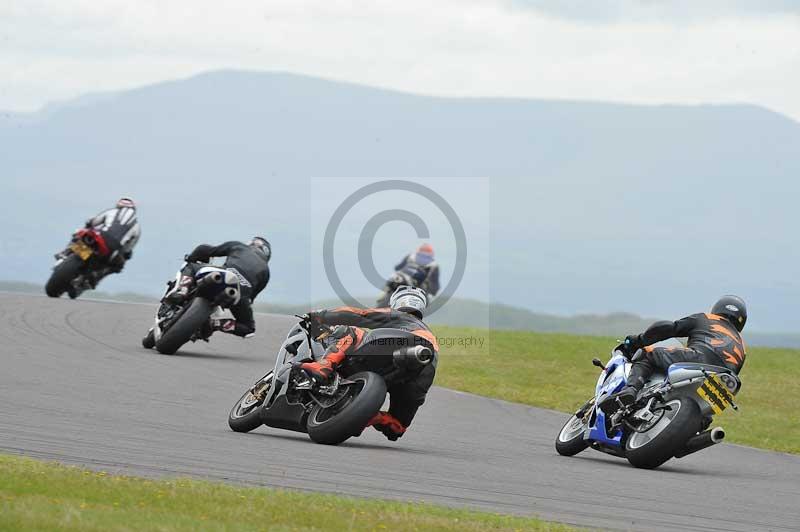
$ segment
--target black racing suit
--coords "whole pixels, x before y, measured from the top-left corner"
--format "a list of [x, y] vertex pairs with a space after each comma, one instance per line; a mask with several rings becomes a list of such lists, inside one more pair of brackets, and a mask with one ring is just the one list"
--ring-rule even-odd
[[431, 295], [436, 295], [440, 289], [439, 274], [439, 269], [438, 265], [430, 254], [419, 252], [415, 252], [404, 257], [401, 262], [395, 266], [395, 270], [406, 274], [415, 281], [415, 286], [421, 288]]
[[[740, 334], [733, 324], [725, 318], [714, 314], [697, 313], [674, 322], [660, 321], [653, 324], [642, 334], [632, 337], [631, 343], [633, 348], [643, 348], [643, 354], [634, 359], [628, 383], [639, 390], [656, 369], [664, 371], [673, 363], [690, 362], [724, 366], [738, 374], [742, 369], [746, 355], [744, 342]], [[687, 347], [655, 347], [650, 344], [676, 337], [688, 337]]]
[[358, 349], [364, 336], [363, 328], [371, 329], [392, 328], [410, 332], [420, 340], [420, 344], [431, 348], [434, 352], [434, 359], [416, 375], [393, 384], [388, 390], [390, 397], [389, 413], [402, 423], [403, 427], [408, 427], [420, 406], [424, 403], [428, 391], [434, 380], [438, 358], [439, 347], [436, 338], [425, 323], [411, 314], [386, 308], [365, 309], [350, 307], [341, 307], [309, 313], [310, 319], [324, 325], [333, 326], [339, 325], [346, 326], [345, 330], [337, 331], [335, 343], [329, 347], [327, 356], [337, 358], [338, 364], [349, 354]]
[[270, 277], [270, 273], [266, 257], [247, 244], [236, 241], [229, 241], [217, 246], [212, 246], [204, 244], [198, 245], [187, 257], [187, 265], [182, 271], [183, 276], [192, 276], [204, 265], [197, 262], [206, 263], [213, 257], [225, 256], [226, 260], [223, 267], [238, 274], [240, 281], [240, 301], [230, 309], [236, 320], [235, 326], [230, 332], [238, 336], [244, 337], [255, 333], [255, 322], [252, 309], [252, 304], [256, 297], [268, 284]]

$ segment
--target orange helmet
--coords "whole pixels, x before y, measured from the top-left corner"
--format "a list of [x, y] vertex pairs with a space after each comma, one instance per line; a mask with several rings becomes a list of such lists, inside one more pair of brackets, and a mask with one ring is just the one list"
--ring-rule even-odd
[[423, 253], [428, 254], [432, 256], [434, 255], [434, 250], [432, 246], [428, 243], [423, 243], [425, 244], [420, 245], [418, 249], [417, 250], [418, 253]]

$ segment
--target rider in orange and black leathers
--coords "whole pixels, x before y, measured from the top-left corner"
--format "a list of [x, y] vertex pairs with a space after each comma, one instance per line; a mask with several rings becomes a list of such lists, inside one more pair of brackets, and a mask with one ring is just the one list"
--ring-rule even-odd
[[[629, 357], [639, 349], [643, 349], [643, 354], [634, 359], [626, 387], [603, 401], [600, 406], [609, 413], [618, 407], [617, 399], [625, 405], [634, 403], [637, 395], [651, 375], [657, 370], [666, 371], [671, 364], [682, 362], [693, 362], [726, 367], [737, 374], [742, 369], [746, 356], [745, 345], [740, 333], [747, 319], [747, 311], [744, 301], [736, 296], [724, 296], [713, 307], [710, 313], [700, 313], [691, 315], [674, 322], [668, 321], [658, 321], [641, 334], [628, 336], [623, 344], [617, 348]], [[688, 337], [687, 347], [658, 347], [651, 345], [657, 342], [676, 337]]]
[[426, 395], [434, 380], [439, 347], [436, 338], [422, 319], [422, 311], [427, 303], [410, 305], [408, 300], [420, 294], [425, 298], [423, 290], [402, 285], [393, 296], [389, 308], [372, 308], [366, 309], [347, 307], [312, 312], [307, 315], [310, 322], [315, 325], [336, 326], [327, 340], [329, 346], [323, 358], [316, 362], [307, 362], [300, 366], [317, 380], [324, 382], [330, 379], [336, 367], [344, 361], [347, 355], [358, 349], [367, 329], [392, 328], [406, 331], [417, 337], [422, 344], [434, 351], [434, 359], [412, 378], [392, 385], [389, 389], [390, 405], [388, 412], [380, 413], [369, 423], [393, 441], [402, 436], [413, 419], [419, 407], [424, 403]]

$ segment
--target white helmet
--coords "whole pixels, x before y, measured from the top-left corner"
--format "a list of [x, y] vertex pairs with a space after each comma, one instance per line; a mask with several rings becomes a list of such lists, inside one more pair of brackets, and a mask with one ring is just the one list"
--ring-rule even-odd
[[390, 299], [389, 306], [394, 310], [405, 312], [415, 315], [417, 318], [422, 319], [424, 311], [427, 306], [427, 296], [425, 291], [421, 289], [406, 285], [401, 285], [395, 290]]

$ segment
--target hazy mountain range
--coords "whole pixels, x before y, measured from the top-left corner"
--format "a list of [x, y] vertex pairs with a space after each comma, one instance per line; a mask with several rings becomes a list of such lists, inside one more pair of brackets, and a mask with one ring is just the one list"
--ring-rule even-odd
[[[125, 273], [105, 282], [103, 289], [157, 294], [195, 243], [247, 238], [261, 232], [274, 242], [273, 279], [262, 300], [278, 303], [305, 304], [334, 296], [319, 264], [321, 235], [332, 208], [367, 179], [408, 178], [433, 188], [453, 205], [464, 224], [469, 244], [467, 270], [456, 296], [553, 315], [626, 313], [671, 318], [706, 309], [720, 293], [737, 292], [749, 300], [752, 330], [800, 332], [800, 318], [794, 310], [800, 294], [796, 272], [800, 257], [800, 215], [795, 205], [800, 191], [800, 124], [765, 109], [749, 105], [645, 106], [563, 101], [427, 97], [288, 74], [225, 71], [52, 105], [34, 114], [0, 113], [0, 176], [6, 192], [0, 215], [0, 246], [4, 259], [2, 278], [42, 283], [49, 273], [52, 256], [75, 226], [125, 193], [139, 200], [143, 239]], [[420, 240], [406, 227], [395, 222], [379, 232], [373, 247], [380, 274], [389, 275], [392, 264]], [[345, 223], [337, 244], [343, 281], [353, 294], [374, 292], [355, 263], [359, 223]], [[455, 248], [445, 220], [431, 218], [431, 232], [446, 281], [454, 270]], [[400, 194], [385, 197], [386, 208], [416, 209], [419, 203]]]

